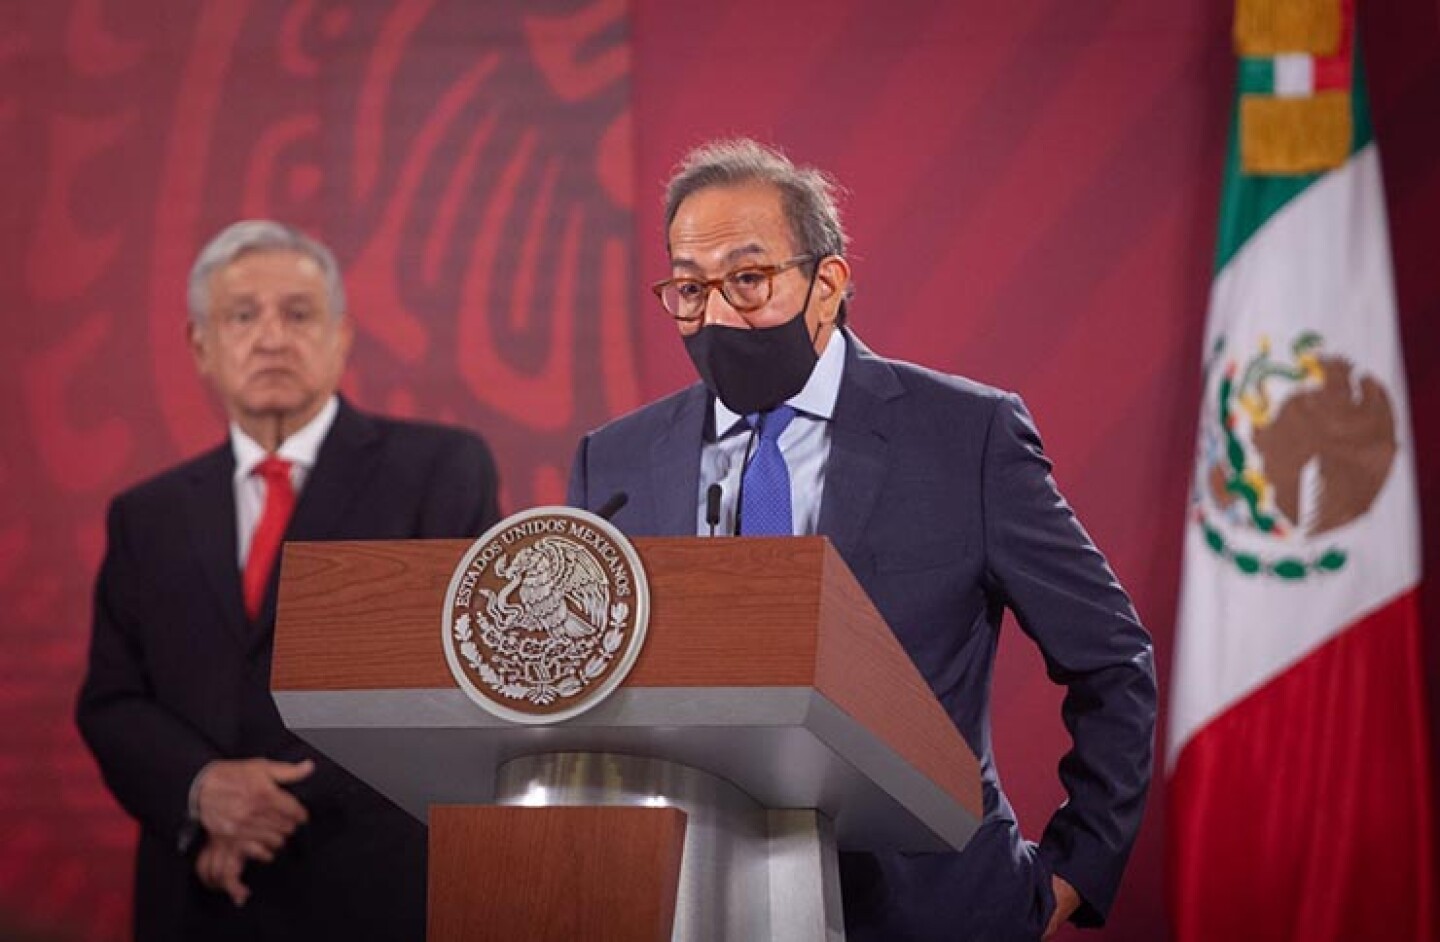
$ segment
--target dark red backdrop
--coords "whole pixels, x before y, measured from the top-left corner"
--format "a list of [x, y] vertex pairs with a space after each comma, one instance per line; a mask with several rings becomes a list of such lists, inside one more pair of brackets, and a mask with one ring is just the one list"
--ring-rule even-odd
[[[1150, 0], [729, 2], [704, 9], [656, 0], [566, 0], [480, 5], [451, 0], [256, 0], [224, 3], [0, 0], [0, 290], [9, 301], [0, 372], [0, 608], [0, 937], [119, 938], [132, 828], [112, 805], [70, 726], [104, 501], [113, 491], [217, 439], [221, 429], [181, 345], [183, 271], [204, 235], [235, 216], [266, 211], [318, 230], [346, 264], [362, 337], [346, 389], [370, 408], [447, 418], [481, 428], [501, 452], [508, 509], [558, 499], [576, 432], [690, 379], [689, 367], [643, 284], [665, 270], [656, 206], [664, 173], [685, 147], [716, 134], [754, 133], [836, 173], [849, 188], [858, 332], [880, 350], [1022, 391], [1041, 425], [1062, 485], [1134, 594], [1168, 677], [1181, 526], [1199, 392], [1197, 371], [1232, 73], [1228, 3], [1157, 4]], [[1427, 557], [1440, 560], [1440, 267], [1431, 230], [1440, 216], [1440, 11], [1431, 0], [1370, 0], [1360, 12], [1387, 183], [1419, 456]], [[1030, 649], [1009, 636], [997, 680], [998, 759], [1032, 834], [1059, 795], [1052, 770], [1063, 745], [1055, 695]], [[1158, 789], [1106, 939], [1164, 939], [1162, 789]], [[1440, 595], [1426, 585], [1427, 625], [1437, 624]], [[1440, 647], [1431, 643], [1429, 677], [1440, 691]]]

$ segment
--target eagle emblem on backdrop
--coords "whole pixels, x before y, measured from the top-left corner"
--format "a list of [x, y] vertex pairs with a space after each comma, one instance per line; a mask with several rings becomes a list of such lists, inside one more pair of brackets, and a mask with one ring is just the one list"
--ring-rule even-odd
[[1250, 351], [1231, 350], [1224, 335], [1215, 342], [1204, 369], [1207, 407], [1202, 414], [1192, 503], [1193, 523], [1201, 529], [1208, 547], [1243, 574], [1297, 582], [1343, 569], [1350, 557], [1343, 538], [1344, 529], [1368, 513], [1388, 478], [1398, 447], [1393, 399], [1383, 383], [1341, 353], [1327, 351], [1322, 335], [1306, 330], [1278, 348], [1263, 336]]
[[547, 723], [569, 718], [595, 707], [623, 681], [640, 652], [648, 622], [648, 585], [639, 559], [629, 541], [601, 517], [571, 508], [548, 507], [525, 511], [500, 522], [472, 545], [456, 568], [445, 599], [443, 625], [446, 656], [458, 685], [482, 708], [505, 719], [525, 723]]

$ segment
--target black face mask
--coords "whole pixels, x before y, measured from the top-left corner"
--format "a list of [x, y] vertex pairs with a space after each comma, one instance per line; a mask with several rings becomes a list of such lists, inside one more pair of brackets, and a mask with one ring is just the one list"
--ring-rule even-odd
[[770, 410], [797, 394], [804, 388], [819, 359], [802, 310], [785, 323], [767, 328], [744, 329], [714, 324], [704, 325], [694, 333], [683, 337], [683, 343], [703, 382], [733, 412], [744, 415]]

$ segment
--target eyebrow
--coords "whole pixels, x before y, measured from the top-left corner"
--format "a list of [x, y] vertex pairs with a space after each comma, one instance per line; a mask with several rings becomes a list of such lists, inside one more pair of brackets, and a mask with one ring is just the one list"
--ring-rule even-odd
[[[300, 302], [314, 306], [318, 302], [313, 295], [307, 292], [291, 292], [280, 296], [277, 300], [280, 305], [287, 305]], [[257, 305], [261, 303], [260, 295], [252, 290], [233, 296], [230, 300], [230, 306], [245, 305]]]
[[[725, 262], [734, 263], [751, 256], [767, 254], [767, 250], [758, 243], [750, 243], [727, 252]], [[672, 257], [671, 262], [672, 268], [680, 268], [697, 272], [702, 271], [701, 266], [693, 260], [685, 257], [676, 258]]]

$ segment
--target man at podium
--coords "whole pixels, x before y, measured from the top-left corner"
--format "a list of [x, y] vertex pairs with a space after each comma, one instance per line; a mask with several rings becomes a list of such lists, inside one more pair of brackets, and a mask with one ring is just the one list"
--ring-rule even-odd
[[77, 723], [116, 799], [141, 825], [135, 876], [135, 938], [143, 940], [411, 940], [425, 937], [425, 827], [284, 729], [268, 689], [281, 541], [476, 536], [498, 519], [496, 469], [485, 443], [466, 431], [363, 415], [336, 394], [353, 336], [338, 265], [328, 248], [286, 225], [248, 220], [225, 229], [203, 249], [192, 269], [188, 289], [190, 343], [200, 374], [212, 385], [230, 420], [224, 443], [118, 496], [109, 509], [106, 552], [97, 585], [88, 671], [79, 696]]
[[[582, 439], [572, 470], [569, 501], [593, 509], [621, 491], [630, 498], [613, 520], [628, 535], [825, 535], [832, 540], [981, 762], [984, 823], [961, 853], [922, 855], [842, 854], [842, 888], [848, 939], [1046, 939], [1067, 919], [1085, 927], [1104, 923], [1139, 826], [1151, 773], [1156, 693], [1151, 642], [1116, 578], [1055, 487], [1035, 426], [1016, 395], [876, 355], [847, 327], [851, 283], [845, 236], [827, 177], [751, 140], [713, 142], [688, 154], [667, 186], [666, 219], [671, 276], [653, 286], [702, 382], [614, 421]], [[1008, 607], [1041, 650], [1050, 676], [1067, 688], [1061, 714], [1074, 743], [1059, 765], [1068, 800], [1053, 814], [1038, 845], [1023, 839], [993, 763], [988, 699], [1002, 613]]]

